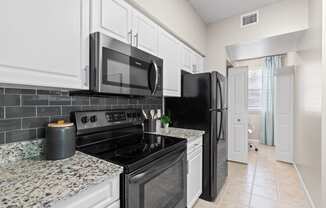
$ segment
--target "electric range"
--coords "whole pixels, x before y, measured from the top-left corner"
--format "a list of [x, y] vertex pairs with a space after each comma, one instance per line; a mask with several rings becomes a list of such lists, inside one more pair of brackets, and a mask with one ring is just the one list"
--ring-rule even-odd
[[81, 111], [72, 113], [72, 119], [76, 125], [77, 135], [77, 150], [96, 157], [116, 164], [122, 166], [124, 170], [120, 177], [120, 196], [121, 208], [186, 208], [187, 167], [186, 148], [186, 140], [178, 138], [147, 134], [143, 132], [143, 118], [140, 109], [125, 109], [123, 110], [91, 111]]

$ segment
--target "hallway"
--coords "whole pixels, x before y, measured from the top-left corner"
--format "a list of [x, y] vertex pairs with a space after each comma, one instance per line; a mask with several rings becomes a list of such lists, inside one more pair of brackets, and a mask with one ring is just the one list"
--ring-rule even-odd
[[259, 152], [249, 151], [249, 162], [248, 166], [241, 164], [230, 162], [229, 165], [229, 176], [219, 198], [213, 203], [199, 200], [195, 206], [195, 208], [311, 208], [306, 197], [295, 169], [292, 165], [275, 161], [274, 151], [274, 147], [259, 145]]

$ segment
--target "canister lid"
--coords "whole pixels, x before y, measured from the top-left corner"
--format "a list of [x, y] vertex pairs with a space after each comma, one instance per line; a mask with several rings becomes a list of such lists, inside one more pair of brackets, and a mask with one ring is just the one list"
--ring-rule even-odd
[[60, 120], [54, 123], [50, 123], [49, 122], [48, 127], [52, 128], [56, 128], [71, 127], [75, 125], [72, 123], [65, 123], [65, 122], [64, 120]]

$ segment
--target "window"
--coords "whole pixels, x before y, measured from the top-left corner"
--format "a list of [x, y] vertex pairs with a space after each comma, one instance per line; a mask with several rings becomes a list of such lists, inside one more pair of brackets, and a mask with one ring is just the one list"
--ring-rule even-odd
[[248, 73], [248, 109], [251, 110], [261, 110], [262, 108], [262, 69], [260, 68], [255, 68], [253, 69], [249, 68]]
[[254, 59], [235, 62], [233, 66], [238, 67], [244, 66], [248, 67], [248, 110], [251, 111], [261, 111], [263, 108], [263, 98], [262, 100], [263, 95], [262, 91], [263, 87], [263, 77], [264, 59], [260, 58], [261, 59]]

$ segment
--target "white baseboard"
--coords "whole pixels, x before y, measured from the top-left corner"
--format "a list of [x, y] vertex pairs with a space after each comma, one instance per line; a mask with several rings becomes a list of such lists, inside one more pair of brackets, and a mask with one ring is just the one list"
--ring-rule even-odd
[[298, 175], [302, 186], [307, 197], [310, 204], [311, 208], [316, 208], [316, 207], [313, 201], [309, 191], [308, 190], [305, 184], [302, 176], [298, 168], [297, 167], [297, 166], [294, 162], [293, 164], [295, 169]]

